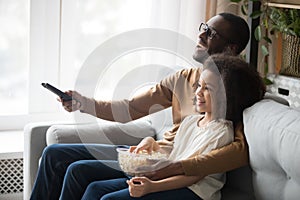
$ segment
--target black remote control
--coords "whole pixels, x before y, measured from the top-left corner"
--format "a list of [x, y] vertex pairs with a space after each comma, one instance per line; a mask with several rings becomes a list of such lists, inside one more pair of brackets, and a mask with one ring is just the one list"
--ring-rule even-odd
[[66, 94], [60, 90], [56, 88], [48, 83], [42, 83], [41, 85], [52, 92], [59, 96], [63, 101], [71, 101], [72, 99], [72, 97]]

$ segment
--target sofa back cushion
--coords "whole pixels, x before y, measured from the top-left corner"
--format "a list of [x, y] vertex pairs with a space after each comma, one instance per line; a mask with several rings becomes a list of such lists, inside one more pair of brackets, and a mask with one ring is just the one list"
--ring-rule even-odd
[[167, 108], [167, 109], [161, 111], [150, 115], [149, 118], [153, 128], [155, 129], [156, 135], [156, 139], [159, 140], [163, 139], [163, 136], [165, 132], [171, 130], [173, 126], [172, 110], [171, 108]]
[[151, 137], [155, 137], [155, 131], [148, 119], [143, 118], [141, 119], [126, 123], [121, 123], [105, 121], [103, 120], [98, 123], [76, 124], [67, 124], [52, 125], [47, 131], [46, 137], [47, 145], [55, 144], [60, 143], [97, 143], [104, 144], [127, 145], [135, 145], [139, 143], [142, 139], [149, 136]]
[[266, 199], [281, 199], [292, 200], [300, 198], [300, 125], [300, 111], [278, 103], [268, 98], [257, 103], [244, 111], [244, 128], [245, 134], [249, 147], [250, 164], [253, 171], [253, 184], [255, 196], [257, 200]]

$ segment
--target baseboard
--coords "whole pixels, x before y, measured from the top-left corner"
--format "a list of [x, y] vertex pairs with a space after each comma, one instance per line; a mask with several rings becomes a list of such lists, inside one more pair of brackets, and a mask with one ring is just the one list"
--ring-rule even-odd
[[3, 200], [23, 200], [23, 192], [19, 193], [5, 194], [0, 194], [0, 199]]

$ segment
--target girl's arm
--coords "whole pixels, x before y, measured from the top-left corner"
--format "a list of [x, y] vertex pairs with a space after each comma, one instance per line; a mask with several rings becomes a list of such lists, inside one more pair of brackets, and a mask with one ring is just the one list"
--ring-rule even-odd
[[130, 152], [139, 153], [141, 151], [145, 150], [149, 153], [151, 153], [153, 151], [157, 151], [161, 148], [160, 147], [156, 141], [151, 137], [147, 137], [145, 138], [136, 146], [131, 146], [129, 150]]
[[150, 193], [158, 192], [168, 190], [177, 189], [187, 187], [201, 180], [201, 177], [197, 176], [191, 176], [177, 175], [179, 176], [175, 176], [156, 181], [153, 181], [145, 177], [135, 177], [128, 181], [127, 182], [129, 186], [129, 192], [132, 197], [140, 197]]

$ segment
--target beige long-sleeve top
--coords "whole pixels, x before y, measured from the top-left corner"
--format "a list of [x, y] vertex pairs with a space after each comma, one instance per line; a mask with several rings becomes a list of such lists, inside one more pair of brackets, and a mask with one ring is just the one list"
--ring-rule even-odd
[[[192, 114], [195, 114], [193, 103], [195, 84], [199, 79], [200, 75], [200, 68], [191, 68], [182, 70], [164, 79], [157, 85], [145, 92], [129, 100], [113, 101], [98, 101], [94, 99], [85, 97], [82, 103], [81, 112], [87, 113], [95, 116], [99, 118], [112, 121], [125, 122], [131, 121], [161, 110], [165, 108], [172, 107], [173, 123], [173, 128], [164, 134], [164, 139], [159, 143], [162, 145], [171, 145], [180, 124], [185, 117]], [[204, 177], [205, 175], [228, 171], [248, 164], [248, 149], [243, 130], [242, 124], [236, 127], [234, 142], [222, 148], [212, 151], [208, 154], [204, 155], [195, 155], [188, 159], [181, 161], [185, 175], [196, 175]]]
[[[203, 127], [199, 127], [197, 123], [201, 117], [200, 115], [192, 115], [186, 117], [179, 128], [175, 138], [173, 148], [170, 155], [169, 155], [168, 159], [176, 161], [184, 160], [194, 155], [204, 155], [208, 153], [212, 150], [227, 145], [233, 141], [234, 136], [233, 129], [233, 125], [231, 121], [220, 119], [213, 120], [208, 123]], [[208, 175], [196, 183], [188, 187], [202, 199], [209, 200], [217, 200], [221, 199], [221, 195], [220, 191], [223, 186], [225, 182], [225, 173], [218, 173], [216, 174]]]

